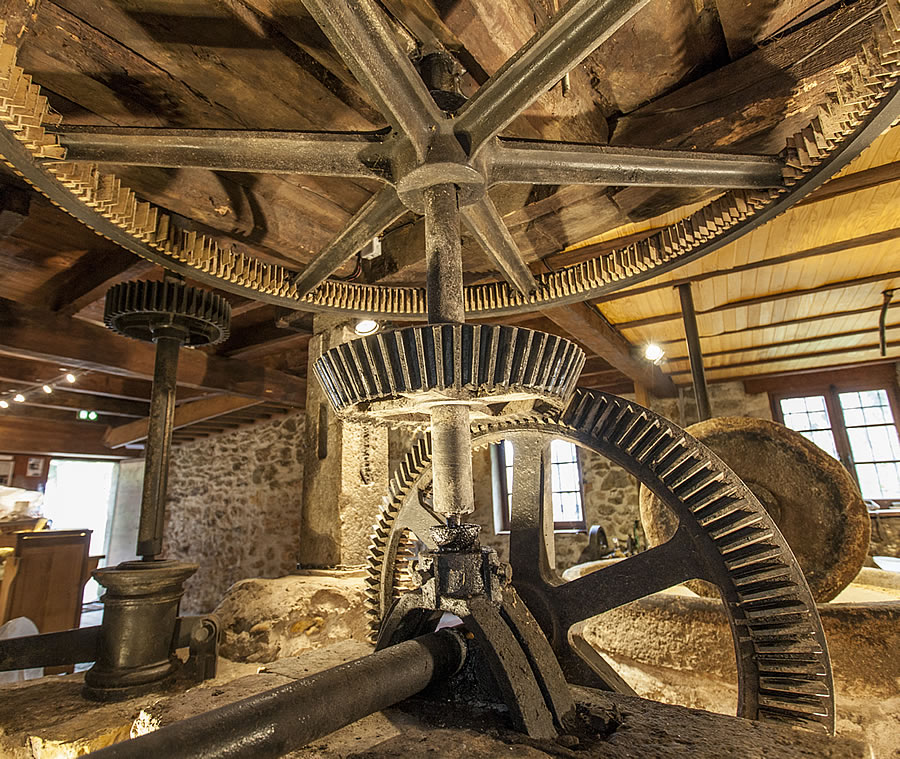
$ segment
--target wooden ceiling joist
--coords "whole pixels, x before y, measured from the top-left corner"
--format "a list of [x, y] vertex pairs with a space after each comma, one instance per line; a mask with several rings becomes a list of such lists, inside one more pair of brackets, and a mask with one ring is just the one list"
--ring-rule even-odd
[[0, 414], [0, 439], [4, 451], [14, 453], [68, 456], [80, 456], [96, 458], [125, 458], [136, 454], [124, 450], [112, 451], [102, 441], [105, 426], [97, 423], [72, 421], [66, 422], [9, 417]]
[[787, 264], [811, 258], [855, 251], [866, 247], [900, 239], [900, 227], [898, 227], [785, 254], [748, 262], [730, 267], [697, 272], [685, 277], [654, 282], [645, 285], [613, 292], [593, 302], [598, 305], [603, 303], [646, 294], [650, 292], [676, 287], [682, 284], [693, 283], [755, 270]]
[[[109, 416], [139, 418], [146, 415], [149, 407], [148, 403], [144, 402], [97, 396], [87, 396], [83, 394], [72, 393], [57, 387], [51, 394], [46, 394], [40, 391], [27, 394], [23, 403], [14, 405], [31, 406], [61, 410], [92, 410]], [[1, 389], [11, 391], [17, 388], [0, 382]]]
[[674, 384], [658, 367], [637, 357], [630, 343], [611, 326], [595, 308], [583, 303], [543, 310], [543, 314], [568, 333], [574, 340], [601, 357], [631, 380], [647, 387], [657, 396], [666, 397], [674, 395], [676, 391]]
[[[719, 312], [767, 303], [774, 301], [806, 296], [828, 291], [875, 283], [900, 278], [900, 269], [861, 277], [823, 284], [812, 287], [772, 293], [727, 302], [714, 307], [697, 312], [698, 317]], [[681, 319], [683, 314], [679, 312], [656, 315], [640, 319], [616, 323], [615, 327], [620, 330], [636, 328]]]
[[[101, 327], [39, 309], [24, 306], [5, 299], [0, 299], [0, 353], [61, 363], [68, 366], [122, 376], [152, 379], [154, 367], [155, 349], [153, 345], [121, 337]], [[179, 356], [178, 383], [196, 389], [285, 403], [292, 406], [302, 406], [305, 401], [305, 380], [283, 372], [256, 365], [237, 359], [223, 358], [195, 350], [183, 350]]]
[[[174, 418], [174, 429], [179, 429], [216, 418], [237, 410], [259, 405], [262, 401], [243, 397], [219, 396], [186, 403], [176, 408]], [[149, 427], [150, 418], [143, 418], [130, 423], [109, 429], [103, 439], [107, 446], [114, 449], [146, 440]]]

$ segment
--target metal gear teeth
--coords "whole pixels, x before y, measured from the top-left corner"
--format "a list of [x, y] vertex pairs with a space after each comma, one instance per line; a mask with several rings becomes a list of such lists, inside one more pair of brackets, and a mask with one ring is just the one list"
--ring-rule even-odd
[[162, 281], [128, 281], [111, 287], [106, 296], [104, 312], [104, 323], [110, 329], [124, 336], [145, 340], [153, 340], [151, 325], [164, 326], [170, 322], [185, 328], [187, 335], [185, 344], [190, 346], [215, 344], [224, 341], [229, 335], [231, 306], [222, 296], [209, 291], [192, 287], [178, 281], [166, 280]]
[[[110, 237], [109, 223], [129, 236], [129, 249], [155, 262], [194, 274], [204, 281], [284, 306], [386, 316], [423, 317], [427, 311], [423, 288], [374, 286], [328, 280], [300, 299], [293, 284], [295, 272], [222, 247], [211, 237], [176, 227], [168, 213], [139, 199], [114, 176], [91, 164], [62, 162], [66, 151], [53, 133], [46, 131], [60, 124], [60, 116], [51, 110], [40, 90], [16, 63], [16, 46], [3, 43], [0, 47], [0, 124], [25, 148], [27, 159], [10, 149], [0, 151], [0, 159], [60, 206], [66, 204], [52, 197], [51, 184], [60, 184], [95, 215], [82, 215], [70, 206], [65, 208], [97, 232]], [[527, 312], [548, 304], [581, 300], [617, 288], [636, 276], [692, 258], [741, 225], [756, 224], [761, 213], [785, 198], [789, 188], [814, 174], [844, 144], [849, 141], [896, 85], [900, 72], [900, 13], [897, 0], [886, 0], [880, 18], [875, 17], [872, 37], [839, 76], [810, 124], [788, 139], [783, 153], [785, 189], [729, 191], [685, 219], [642, 240], [599, 257], [537, 276], [538, 289], [527, 297], [502, 281], [468, 286], [465, 290], [465, 304], [468, 314]], [[36, 164], [17, 166], [15, 162]]]
[[[758, 684], [758, 719], [833, 730], [835, 716], [832, 676], [824, 639], [809, 589], [796, 579], [799, 571], [786, 544], [740, 481], [710, 452], [673, 425], [635, 404], [612, 395], [578, 388], [560, 416], [547, 413], [512, 419], [485, 420], [473, 424], [473, 445], [480, 446], [500, 440], [508, 432], [524, 428], [557, 436], [566, 436], [605, 453], [617, 452], [650, 469], [660, 482], [684, 503], [716, 548], [735, 591], [736, 602], [728, 605], [737, 622], [739, 639], [756, 667]], [[430, 464], [421, 451], [408, 455], [402, 475], [395, 480], [378, 524], [380, 555], [370, 554], [366, 562], [369, 577], [385, 579], [381, 569], [395, 558], [386, 549], [410, 489]], [[374, 626], [383, 614], [383, 592], [376, 588], [368, 596]]]
[[584, 364], [584, 352], [575, 343], [553, 335], [517, 327], [463, 324], [439, 324], [410, 327], [388, 331], [343, 343], [325, 352], [315, 363], [314, 369], [337, 413], [361, 411], [371, 402], [418, 398], [486, 402], [512, 395], [539, 399], [559, 407], [569, 398]]

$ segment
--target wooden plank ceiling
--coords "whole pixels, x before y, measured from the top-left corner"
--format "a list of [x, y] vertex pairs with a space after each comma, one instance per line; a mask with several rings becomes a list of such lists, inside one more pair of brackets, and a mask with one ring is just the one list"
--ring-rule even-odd
[[[505, 320], [578, 339], [590, 355], [581, 384], [624, 394], [637, 382], [664, 395], [689, 379], [674, 282], [694, 278], [702, 341], [713, 381], [825, 365], [873, 360], [880, 293], [894, 283], [900, 131], [893, 130], [808, 202], [714, 255], [601, 302]], [[0, 0], [8, 40], [19, 46], [19, 60], [70, 124], [288, 129], [373, 129], [385, 123], [298, 0]], [[783, 0], [754, 4], [725, 0], [655, 0], [571, 74], [568, 92], [557, 85], [509, 127], [508, 135], [593, 142], [773, 152], [812, 115], [812, 107], [857, 47], [858, 21], [878, 5], [874, 0], [847, 3]], [[135, 277], [161, 277], [161, 271], [98, 237], [5, 174], [0, 179], [0, 392], [57, 379], [62, 369], [78, 370], [77, 384], [0, 412], [0, 448], [34, 449], [47, 438], [28, 440], [27, 428], [55, 424], [73, 453], [126, 455], [139, 438], [149, 394], [146, 347], [102, 331], [102, 295], [111, 284]], [[375, 189], [363, 180], [120, 167], [116, 172], [140, 194], [238, 250], [298, 268], [325, 246]], [[311, 315], [287, 317], [274, 308], [226, 294], [234, 309], [232, 336], [222, 345], [184, 360], [179, 378], [180, 442], [303, 407]], [[715, 196], [708, 188], [662, 191], [654, 188], [506, 186], [491, 190], [509, 228], [536, 271], [563, 266], [686, 215], [692, 203]], [[556, 0], [383, 0], [382, 4], [408, 38], [450, 49], [465, 66], [464, 90], [473, 92], [552, 15]], [[384, 235], [382, 256], [363, 264], [357, 276], [367, 282], [420, 282], [423, 270], [422, 223], [408, 215]], [[468, 281], [497, 276], [473, 240], [463, 238]], [[661, 371], [635, 358], [635, 350], [649, 340], [661, 341], [668, 355]], [[891, 312], [888, 355], [900, 353], [900, 323]], [[73, 422], [74, 408], [94, 408], [98, 423]], [[353, 275], [353, 261], [338, 274]]]

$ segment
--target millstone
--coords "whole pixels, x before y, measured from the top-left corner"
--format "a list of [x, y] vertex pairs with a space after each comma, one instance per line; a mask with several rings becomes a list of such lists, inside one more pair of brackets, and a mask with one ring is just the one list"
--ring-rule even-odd
[[[779, 424], [767, 420], [725, 416], [689, 426], [686, 431], [711, 449], [742, 479], [774, 519], [797, 558], [816, 601], [821, 603], [831, 600], [855, 578], [866, 559], [870, 536], [870, 524], [866, 506], [852, 478], [840, 463], [803, 436]], [[676, 517], [643, 485], [640, 492], [641, 520], [650, 545], [662, 544], [674, 534]], [[690, 587], [704, 596], [716, 593], [705, 582], [691, 582]]]

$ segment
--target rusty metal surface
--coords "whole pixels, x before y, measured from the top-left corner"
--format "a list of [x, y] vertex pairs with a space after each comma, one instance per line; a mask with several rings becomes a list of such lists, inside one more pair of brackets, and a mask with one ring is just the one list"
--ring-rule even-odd
[[[689, 426], [686, 430], [721, 458], [742, 480], [764, 506], [795, 554], [815, 600], [821, 603], [831, 600], [855, 578], [865, 562], [869, 550], [870, 520], [866, 506], [853, 480], [841, 464], [800, 434], [769, 420], [724, 416]], [[673, 517], [662, 502], [646, 489], [641, 488], [641, 520], [651, 546], [664, 542], [674, 529]], [[704, 586], [691, 584], [694, 589], [704, 594], [713, 592]]]
[[[526, 436], [531, 451], [540, 450], [539, 436], [565, 439], [604, 455], [650, 487], [679, 516], [680, 528], [671, 541], [568, 584], [557, 578], [548, 558], [537, 561], [547, 541], [544, 502], [549, 504], [539, 467], [532, 466], [534, 491], [521, 490], [525, 503], [513, 496], [512, 519], [517, 534], [511, 540], [512, 580], [565, 667], [581, 657], [569, 645], [567, 630], [594, 615], [698, 576], [716, 585], [726, 603], [732, 629], [739, 675], [739, 716], [834, 730], [834, 694], [827, 648], [815, 604], [797, 562], [771, 518], [750, 491], [711, 451], [659, 416], [635, 404], [607, 394], [578, 389], [563, 413], [477, 423], [472, 430], [474, 445], [484, 445], [515, 436]], [[408, 530], [427, 546], [433, 545], [427, 530], [440, 519], [418, 495], [430, 480], [428, 443], [417, 445], [397, 473], [374, 535], [368, 566], [373, 619], [380, 619], [392, 602], [401, 534]], [[567, 672], [569, 679], [580, 674], [577, 666]]]

